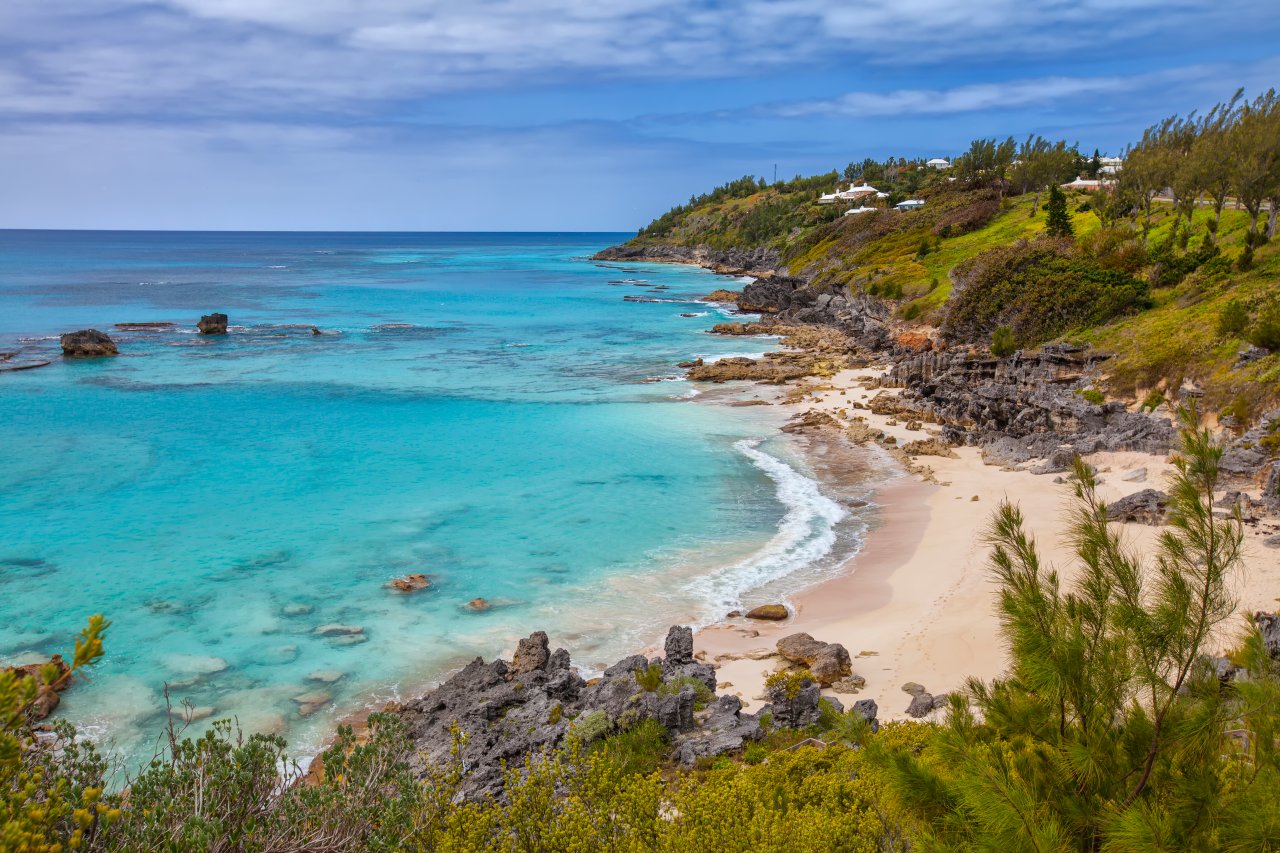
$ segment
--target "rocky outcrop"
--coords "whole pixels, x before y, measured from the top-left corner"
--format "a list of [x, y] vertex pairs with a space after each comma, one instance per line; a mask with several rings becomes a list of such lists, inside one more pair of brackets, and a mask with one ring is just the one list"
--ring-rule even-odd
[[843, 645], [836, 643], [828, 643], [816, 640], [808, 633], [796, 633], [780, 639], [776, 645], [779, 655], [791, 662], [807, 667], [813, 678], [822, 686], [830, 686], [835, 682], [852, 675], [851, 657]]
[[899, 359], [882, 384], [903, 389], [895, 405], [945, 425], [942, 437], [950, 443], [983, 446], [986, 462], [1011, 466], [1037, 458], [1047, 460], [1040, 473], [1067, 470], [1075, 455], [1108, 450], [1133, 450], [1159, 453], [1169, 449], [1176, 433], [1168, 417], [1129, 411], [1120, 402], [1092, 403], [1077, 392], [1091, 383], [1107, 356], [1080, 347], [1062, 344], [1045, 346], [1040, 352], [1000, 358], [972, 350], [931, 351]]
[[117, 355], [118, 349], [114, 341], [107, 334], [95, 329], [87, 329], [60, 335], [60, 343], [64, 356], [73, 357], [97, 357]]
[[1107, 516], [1110, 521], [1137, 523], [1157, 526], [1163, 524], [1166, 518], [1169, 495], [1154, 489], [1145, 489], [1136, 493], [1120, 498], [1107, 506]]
[[[588, 682], [572, 667], [569, 653], [561, 648], [550, 654], [547, 634], [539, 631], [520, 641], [512, 662], [474, 660], [434, 690], [393, 710], [407, 726], [415, 748], [411, 768], [422, 774], [428, 764], [449, 762], [454, 748], [454, 726], [466, 735], [459, 757], [467, 771], [462, 782], [462, 796], [471, 799], [500, 795], [503, 782], [503, 763], [516, 768], [529, 756], [559, 747], [569, 736], [587, 742], [646, 720], [655, 720], [671, 732], [674, 755], [684, 763], [741, 749], [745, 742], [761, 737], [758, 717], [743, 713], [740, 699], [721, 695], [703, 711], [696, 711], [698, 692], [686, 679], [695, 678], [715, 690], [715, 669], [694, 659], [691, 629], [675, 625], [668, 634], [664, 645], [665, 659], [633, 655], [606, 669], [602, 677]], [[817, 685], [813, 683], [812, 696], [791, 700], [789, 719], [817, 720]]]
[[653, 244], [624, 244], [606, 249], [593, 256], [593, 260], [618, 261], [649, 261], [697, 264], [723, 274], [736, 275], [771, 275], [782, 263], [776, 250], [765, 248], [716, 250], [706, 246], [684, 246]]
[[201, 317], [197, 325], [198, 332], [205, 335], [227, 334], [228, 328], [228, 316], [223, 313], [213, 313]]
[[891, 309], [887, 303], [874, 297], [817, 291], [802, 280], [775, 276], [752, 282], [745, 287], [738, 303], [741, 310], [771, 314], [783, 322], [794, 324], [808, 324], [833, 327], [854, 341], [858, 347], [870, 351], [884, 350], [891, 343], [890, 332]]
[[431, 584], [427, 575], [420, 573], [409, 574], [392, 580], [386, 585], [390, 588], [396, 591], [404, 593], [410, 593], [429, 588]]
[[[67, 675], [71, 669], [59, 654], [54, 654], [48, 662], [0, 668], [0, 672], [11, 672], [19, 682], [29, 679], [34, 679], [38, 687], [33, 701], [26, 711], [28, 718], [34, 721], [42, 720], [49, 716], [60, 704], [59, 692], [68, 686]], [[43, 669], [51, 665], [56, 672], [53, 684], [44, 684]]]

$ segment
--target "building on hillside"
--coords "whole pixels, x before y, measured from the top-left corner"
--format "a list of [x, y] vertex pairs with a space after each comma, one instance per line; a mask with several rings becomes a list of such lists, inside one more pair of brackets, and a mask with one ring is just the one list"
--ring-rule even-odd
[[820, 204], [831, 204], [839, 200], [839, 192], [833, 193], [821, 194], [817, 202]]
[[859, 207], [846, 210], [843, 215], [845, 216], [862, 214], [876, 211], [881, 208], [872, 207], [863, 205]]
[[934, 158], [927, 161], [926, 165], [931, 168], [938, 169], [945, 169], [950, 167], [951, 163], [945, 158]]
[[1081, 177], [1077, 177], [1074, 181], [1060, 185], [1062, 189], [1066, 190], [1087, 191], [1097, 191], [1111, 186], [1114, 182], [1101, 179], [1089, 179]]
[[864, 183], [859, 185], [855, 184], [851, 185], [849, 189], [839, 193], [839, 198], [851, 201], [860, 199], [869, 196], [876, 196], [880, 191], [869, 185]]
[[895, 205], [895, 209], [902, 211], [909, 211], [918, 209], [925, 206], [926, 202], [924, 200], [916, 199], [907, 199]]
[[1123, 159], [1118, 157], [1099, 157], [1100, 166], [1099, 174], [1113, 175], [1117, 174], [1123, 167]]

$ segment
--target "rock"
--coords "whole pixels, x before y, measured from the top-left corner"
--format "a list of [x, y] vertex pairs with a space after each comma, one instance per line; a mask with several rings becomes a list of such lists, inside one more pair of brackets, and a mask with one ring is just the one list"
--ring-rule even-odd
[[928, 455], [949, 458], [953, 458], [957, 455], [948, 443], [936, 438], [914, 440], [903, 445], [902, 450], [909, 455], [914, 456]]
[[93, 329], [87, 329], [60, 335], [60, 343], [64, 356], [73, 357], [97, 357], [117, 355], [118, 351], [116, 344], [106, 333]]
[[320, 636], [342, 636], [361, 635], [365, 630], [363, 626], [351, 625], [346, 625], [338, 623], [328, 623], [316, 627], [313, 632]]
[[693, 641], [692, 628], [685, 626], [672, 626], [669, 631], [664, 644], [664, 651], [667, 664], [671, 666], [682, 666], [694, 663], [693, 652]]
[[547, 634], [541, 630], [531, 634], [528, 638], [520, 640], [512, 659], [511, 674], [516, 675], [544, 670], [549, 662], [550, 654]]
[[781, 621], [787, 619], [790, 614], [786, 607], [781, 604], [766, 604], [754, 608], [746, 613], [746, 618], [750, 619], [770, 621]]
[[492, 603], [481, 597], [477, 597], [467, 602], [466, 607], [470, 610], [476, 612], [481, 612], [486, 611], [492, 608]]
[[718, 289], [700, 299], [701, 301], [710, 302], [736, 303], [741, 296], [741, 292], [725, 289]]
[[1280, 535], [1273, 535], [1263, 539], [1262, 543], [1264, 547], [1275, 549], [1280, 549]]
[[924, 686], [914, 682], [908, 682], [902, 685], [901, 690], [913, 696], [924, 694], [926, 690]]
[[284, 605], [281, 609], [282, 616], [291, 617], [295, 617], [310, 614], [314, 609], [313, 605], [302, 603], [291, 603]]
[[686, 369], [703, 366], [704, 362], [702, 358], [699, 358], [694, 360], [678, 362], [677, 367], [684, 369]]
[[223, 313], [214, 313], [202, 316], [197, 324], [197, 328], [200, 334], [208, 335], [219, 334], [227, 334], [228, 316]]
[[1122, 475], [1120, 479], [1125, 482], [1143, 482], [1147, 479], [1148, 473], [1147, 468], [1143, 467], [1127, 472]]
[[725, 618], [738, 618], [743, 616], [742, 611], [736, 609], [727, 613]]
[[1159, 525], [1164, 522], [1169, 498], [1167, 494], [1153, 489], [1146, 489], [1115, 501], [1107, 506], [1107, 516], [1110, 521], [1128, 522], [1152, 525]]
[[807, 633], [797, 633], [780, 639], [776, 646], [778, 653], [789, 661], [806, 665], [815, 680], [823, 686], [828, 686], [835, 682], [852, 674], [850, 654], [841, 644], [830, 644], [816, 640]]
[[1257, 611], [1252, 618], [1262, 634], [1265, 649], [1273, 660], [1280, 661], [1280, 614]]
[[211, 656], [180, 654], [170, 654], [162, 658], [163, 665], [172, 672], [184, 675], [210, 675], [222, 672], [229, 668], [229, 662], [221, 657]]
[[195, 706], [183, 705], [178, 712], [178, 717], [184, 722], [189, 724], [213, 716], [217, 710], [214, 706]]
[[679, 761], [686, 766], [694, 765], [698, 759], [712, 757], [740, 750], [746, 742], [759, 739], [762, 735], [757, 717], [741, 714], [742, 701], [736, 696], [720, 696], [710, 709], [707, 718], [700, 728], [687, 737], [681, 739], [676, 753]]
[[914, 694], [910, 703], [905, 712], [909, 716], [913, 718], [923, 718], [933, 711], [934, 707], [934, 697], [930, 694], [926, 692], [922, 692]]
[[313, 682], [328, 684], [332, 684], [344, 678], [346, 673], [335, 670], [322, 670], [313, 672], [307, 675], [305, 680]]
[[293, 701], [301, 705], [316, 704], [322, 704], [332, 701], [332, 694], [324, 690], [312, 690], [292, 697]]
[[348, 646], [360, 644], [367, 642], [368, 637], [361, 633], [334, 637], [330, 639], [330, 644], [334, 646]]
[[805, 678], [800, 688], [788, 696], [789, 687], [784, 684], [767, 687], [765, 695], [769, 703], [765, 710], [772, 714], [774, 725], [790, 728], [803, 728], [818, 721], [820, 712], [819, 703], [821, 696], [819, 685], [811, 679]]
[[409, 574], [392, 580], [386, 585], [390, 588], [396, 591], [404, 593], [409, 593], [429, 588], [430, 582], [427, 575], [419, 573], [417, 574]]
[[852, 675], [835, 681], [830, 685], [832, 690], [838, 693], [855, 694], [865, 687], [865, 678], [859, 675]]
[[[35, 721], [46, 719], [60, 704], [59, 692], [68, 686], [68, 681], [61, 681], [71, 669], [59, 654], [54, 654], [49, 660], [18, 666], [0, 667], [0, 672], [11, 672], [19, 683], [28, 678], [35, 679], [38, 686], [35, 698], [27, 710], [28, 718]], [[51, 664], [56, 672], [53, 686], [44, 684], [43, 669]]]
[[873, 732], [878, 732], [879, 726], [877, 717], [878, 713], [878, 705], [874, 700], [869, 699], [855, 701], [852, 706], [851, 711], [860, 715], [870, 724]]

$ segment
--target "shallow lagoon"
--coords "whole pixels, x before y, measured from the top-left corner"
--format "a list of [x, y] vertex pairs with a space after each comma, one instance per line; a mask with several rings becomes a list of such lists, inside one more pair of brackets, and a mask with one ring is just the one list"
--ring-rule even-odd
[[[304, 755], [321, 743], [338, 715], [413, 690], [476, 654], [497, 655], [533, 629], [545, 628], [585, 666], [601, 664], [652, 641], [673, 621], [713, 619], [769, 581], [773, 592], [827, 569], [856, 546], [863, 524], [810, 480], [770, 408], [701, 405], [673, 362], [745, 352], [761, 343], [705, 334], [725, 312], [693, 300], [726, 282], [692, 266], [595, 264], [589, 254], [627, 235], [235, 234], [0, 232], [0, 349], [51, 366], [0, 376], [0, 657], [9, 662], [66, 650], [87, 613], [105, 612], [112, 621], [107, 657], [90, 682], [67, 695], [61, 712], [115, 746], [130, 764], [150, 756], [163, 722], [163, 690], [255, 729], [283, 731]], [[56, 333], [88, 326], [110, 331], [120, 343], [120, 357], [72, 363], [57, 356]], [[234, 329], [225, 339], [195, 336], [194, 320], [213, 309], [228, 312]], [[387, 580], [409, 572], [428, 572], [433, 588], [410, 596], [387, 591]], [[173, 321], [173, 329], [115, 332], [114, 323]], [[315, 632], [332, 624], [363, 627], [359, 634]], [[482, 613], [465, 606], [479, 596], [494, 604]]]

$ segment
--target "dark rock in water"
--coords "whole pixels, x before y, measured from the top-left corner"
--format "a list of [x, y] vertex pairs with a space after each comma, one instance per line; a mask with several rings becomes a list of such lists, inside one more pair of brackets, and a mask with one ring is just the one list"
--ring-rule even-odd
[[65, 356], [74, 357], [96, 357], [118, 355], [118, 350], [116, 344], [106, 333], [93, 329], [87, 329], [61, 335], [60, 344]]
[[703, 366], [704, 362], [703, 359], [699, 358], [691, 361], [685, 361], [677, 363], [677, 367], [684, 369]]
[[1168, 494], [1152, 489], [1146, 489], [1122, 498], [1107, 506], [1107, 516], [1110, 521], [1131, 522], [1158, 526], [1164, 522], [1169, 498]]
[[547, 634], [538, 630], [525, 639], [520, 640], [513, 657], [511, 671], [516, 674], [528, 673], [545, 669], [550, 658], [550, 653]]
[[228, 320], [228, 316], [223, 313], [213, 313], [201, 317], [197, 325], [198, 331], [202, 334], [208, 335], [219, 334], [227, 334]]
[[[68, 686], [68, 682], [60, 680], [71, 670], [60, 655], [54, 654], [48, 662], [0, 668], [0, 672], [12, 672], [20, 685], [26, 678], [34, 679], [38, 686], [35, 698], [27, 711], [28, 717], [33, 720], [42, 720], [49, 716], [60, 704], [59, 692]], [[43, 683], [42, 670], [51, 663], [57, 671], [57, 679], [52, 686]]]
[[781, 621], [787, 619], [790, 614], [786, 607], [781, 604], [766, 604], [754, 608], [746, 613], [746, 618], [759, 620], [776, 621]]
[[396, 591], [404, 593], [410, 593], [429, 588], [431, 584], [427, 574], [415, 573], [396, 578], [390, 581], [387, 586]]

